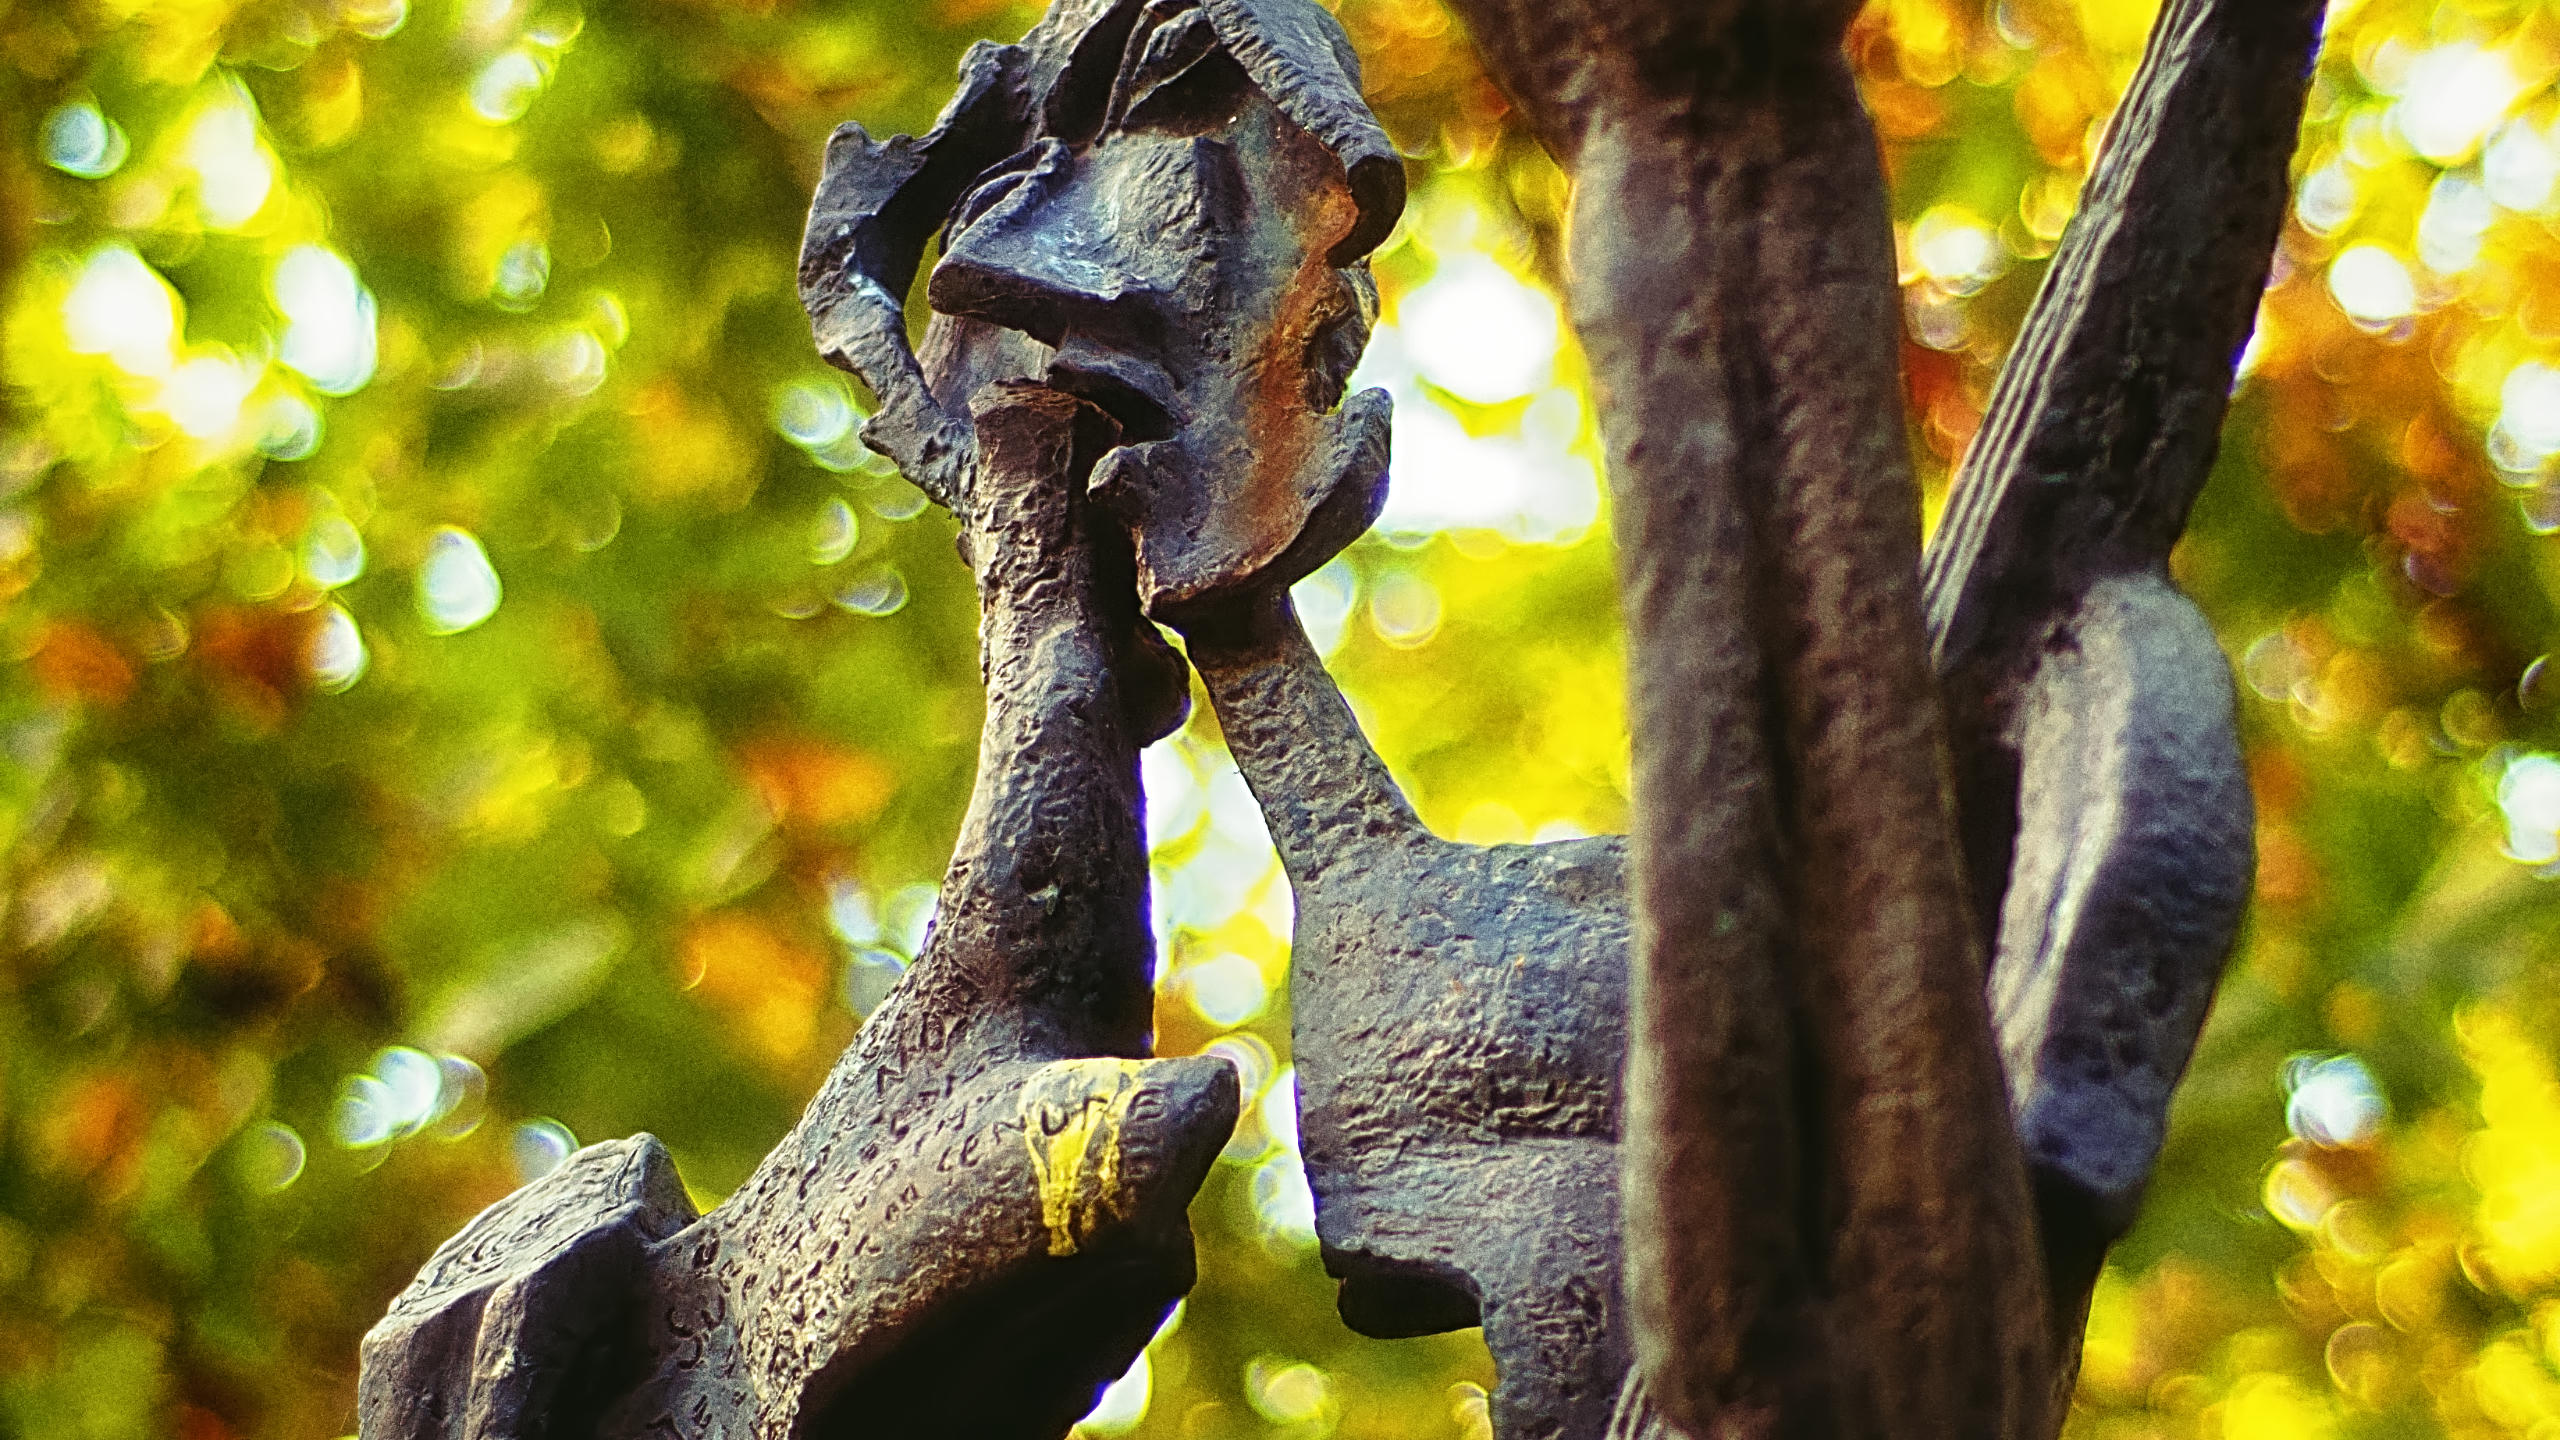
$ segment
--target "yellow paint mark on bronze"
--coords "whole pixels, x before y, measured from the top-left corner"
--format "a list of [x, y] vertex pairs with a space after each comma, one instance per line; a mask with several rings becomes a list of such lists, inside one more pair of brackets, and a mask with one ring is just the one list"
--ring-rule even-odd
[[[1139, 1073], [1146, 1062], [1106, 1056], [1050, 1062], [1033, 1075], [1020, 1093], [1019, 1116], [1036, 1183], [1051, 1256], [1070, 1256], [1106, 1220], [1118, 1214], [1122, 1131], [1128, 1109], [1137, 1094]], [[1092, 1178], [1089, 1194], [1084, 1181], [1089, 1166]]]

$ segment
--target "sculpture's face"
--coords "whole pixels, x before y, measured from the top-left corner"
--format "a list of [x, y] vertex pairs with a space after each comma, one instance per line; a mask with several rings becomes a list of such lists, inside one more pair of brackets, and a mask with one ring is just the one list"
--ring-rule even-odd
[[927, 294], [935, 310], [1016, 330], [1050, 347], [1044, 378], [1097, 404], [1121, 422], [1123, 446], [1097, 466], [1093, 488], [1133, 529], [1149, 611], [1168, 619], [1306, 572], [1367, 525], [1383, 465], [1383, 407], [1341, 404], [1345, 384], [1367, 335], [1374, 301], [1364, 272], [1334, 268], [1325, 258], [1358, 217], [1340, 162], [1257, 89], [1218, 45], [1202, 13], [1159, 0], [1140, 15], [1096, 138], [1078, 144], [1047, 137], [983, 174], [955, 206]]

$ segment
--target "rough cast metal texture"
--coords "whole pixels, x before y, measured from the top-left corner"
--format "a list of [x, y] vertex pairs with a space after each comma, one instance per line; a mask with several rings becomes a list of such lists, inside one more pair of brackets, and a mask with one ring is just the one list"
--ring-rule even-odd
[[[965, 519], [982, 450], [1044, 451], [1032, 469], [1081, 477], [1131, 536], [1138, 595], [1184, 635], [1281, 849], [1300, 905], [1294, 959], [1305, 1151], [1346, 1319], [1374, 1335], [1482, 1324], [1502, 1371], [1494, 1420], [1505, 1437], [1658, 1433], [1675, 1423], [1632, 1376], [1618, 1288], [1619, 1100], [1630, 931], [1623, 841], [1469, 848], [1429, 835], [1370, 750], [1287, 605], [1284, 588], [1365, 528], [1382, 494], [1384, 397], [1340, 395], [1374, 303], [1358, 259], [1391, 227], [1403, 184], [1331, 18], [1297, 0], [1059, 4], [1021, 45], [974, 50], [944, 121], [922, 141], [839, 131], [811, 223], [802, 279], [823, 350], [873, 384], [882, 404], [866, 436]], [[1670, 939], [1730, 968], [1664, 976], [1637, 1019], [1724, 1026], [1659, 1044], [1655, 1164], [1632, 1177], [1680, 1192], [1635, 1228], [1666, 1256], [1665, 1371], [1737, 1433], [2032, 1433], [2045, 1422], [2032, 1274], [2009, 1192], [1961, 1169], [2008, 1138], [1979, 1082], [1981, 1003], [1950, 1004], [1946, 971], [1976, 983], [1926, 805], [1850, 791], [1855, 756], [1931, 754], [1926, 691], [1892, 724], [1875, 714], [1910, 678], [1845, 650], [1892, 634], [1918, 605], [1889, 490], [1838, 475], [1837, 453], [1877, 454], [1874, 271], [1867, 199], [1827, 170], [1873, 158], [1828, 45], [1836, 23], [1752, 27], [1746, 5], [1654, 32], [1639, 9], [1563, 48], [1522, 46], [1562, 12], [1478, 22], [1501, 69], [1583, 177], [1672, 222], [1665, 254], [1588, 244], [1575, 312], [1594, 341], [1629, 512], [1631, 621], [1724, 622], [1722, 646], [1637, 671], [1637, 694], [1739, 745], [1746, 773], [1672, 753], [1667, 781], [1722, 806], [1673, 825], [1674, 858], [1718, 846], [1738, 867]], [[2123, 116], [2076, 227], [2004, 380], [1985, 439], [2077, 385], [2107, 455], [2152, 454], [2148, 468], [2045, 466], [2089, 504], [1987, 503], [2019, 487], [1978, 458], [1929, 566], [1930, 638], [1956, 698], [1972, 858], [2012, 877], [1973, 896], [1999, 943], [1992, 1006], [2039, 1197], [2060, 1320], [2138, 1189], [2246, 885], [2247, 809], [2229, 744], [2229, 682], [2209, 632], [2160, 571], [2209, 458], [2230, 366], [2278, 217], [2307, 25], [2239, 25], [2227, 5], [2172, 3]], [[981, 1299], [954, 1307], [892, 1360], [816, 1360], [869, 1381], [821, 1387], [883, 1414], [962, 1354], [1024, 1334]], [[1126, 671], [1125, 725], [1151, 735], [1178, 719], [1178, 667], [1125, 609], [1125, 567], [1092, 608], [1103, 667]], [[2179, 258], [2144, 273], [2155, 304], [2206, 293], [2205, 319], [2128, 326], [2122, 268], [2172, 237]], [[922, 362], [907, 351], [901, 306], [931, 230], [951, 217]], [[1073, 1399], [941, 1433], [1032, 1433], [1072, 1416], [1091, 1363], [1051, 1388]], [[1911, 1257], [1886, 1192], [1913, 1177], [1942, 1196]], [[2212, 157], [2219, 190], [2179, 211], [2161, 153]], [[1720, 485], [1642, 491], [1657, 438]], [[1612, 107], [1587, 83], [1631, 42], [1652, 61]], [[1861, 823], [1922, 840], [1921, 864], [1897, 879]], [[2131, 349], [2167, 402], [2108, 408]], [[1786, 910], [1810, 875], [1849, 902], [1825, 922]], [[1926, 1371], [1935, 1337], [1975, 1352], [1983, 1380]], [[1752, 728], [1770, 656], [1782, 719], [1774, 736]], [[1989, 591], [1988, 619], [1951, 643], [1958, 598]], [[1752, 242], [1719, 270], [1698, 253], [1720, 233]], [[962, 544], [986, 568], [1005, 542], [965, 523]], [[1884, 1154], [1914, 1137], [1958, 1142], [1957, 1156]], [[746, 1260], [748, 1275], [790, 1274], [779, 1251]], [[1719, 1250], [1763, 1230], [1774, 1256]], [[1769, 873], [1782, 835], [1804, 873]], [[1791, 298], [1753, 291], [1810, 272]]]
[[1623, 842], [1614, 836], [1544, 845], [1470, 846], [1438, 838], [1422, 825], [1365, 739], [1282, 593], [1185, 631], [1234, 755], [1260, 801], [1297, 899], [1292, 946], [1293, 1053], [1300, 1082], [1301, 1137], [1326, 1264], [1343, 1279], [1341, 1313], [1356, 1330], [1388, 1337], [1481, 1324], [1499, 1371], [1491, 1418], [1505, 1440], [1600, 1435], [1628, 1364], [1618, 1265], [1618, 1128], [1628, 925]]
[[[932, 176], [950, 142], [982, 147], [923, 203], [886, 183], [828, 184], [814, 210], [806, 270], [820, 329], [852, 358], [902, 333], [884, 299], [910, 285], [924, 237], [876, 221], [898, 209], [959, 215], [926, 289], [936, 314], [917, 366], [868, 365], [866, 376], [1034, 374], [1113, 413], [1124, 439], [1095, 465], [1093, 493], [1128, 525], [1147, 611], [1184, 629], [1242, 763], [1270, 811], [1299, 900], [1294, 959], [1305, 1147], [1327, 1260], [1344, 1277], [1343, 1314], [1368, 1334], [1407, 1336], [1482, 1322], [1502, 1373], [1495, 1422], [1506, 1436], [1597, 1435], [1626, 1366], [1617, 1294], [1615, 1133], [1626, 927], [1620, 842], [1487, 850], [1442, 842], [1423, 830], [1372, 754], [1285, 604], [1286, 588], [1365, 530], [1383, 497], [1386, 407], [1383, 394], [1342, 395], [1375, 307], [1360, 257], [1392, 227], [1402, 200], [1402, 167], [1358, 96], [1354, 61], [1332, 17], [1302, 0], [1092, 6], [1077, 40], [1043, 39], [971, 57], [955, 107], [924, 143], [839, 134], [835, 153], [876, 155], [899, 176]], [[885, 392], [868, 439], [926, 476], [961, 427], [929, 394]], [[1049, 95], [1087, 98], [1018, 106], [978, 76], [1045, 73], [1063, 51]], [[981, 115], [1040, 114], [1046, 132], [1000, 157]], [[849, 264], [877, 284], [834, 282]]]
[[[1863, 316], [1855, 234], [1873, 223], [1817, 189], [1872, 190], [1872, 147], [1826, 72], [1839, 13], [1745, 3], [1637, 6], [1473, 0], [1464, 6], [1493, 67], [1578, 179], [1577, 234], [1575, 316], [1592, 350], [1621, 501], [1636, 700], [1640, 966], [1633, 1028], [1629, 1261], [1659, 1407], [1631, 1385], [1617, 1427], [1727, 1433], [2032, 1434], [2058, 1422], [2089, 1279], [2136, 1198], [2248, 886], [2250, 809], [2232, 738], [2228, 672], [2202, 620], [2165, 579], [2165, 556], [2208, 469], [2231, 376], [2280, 221], [2318, 4], [2171, 3], [2015, 357], [1928, 568], [1927, 622], [1956, 709], [1965, 836], [1981, 924], [1998, 938], [1991, 988], [1999, 1050], [2035, 1185], [2045, 1284], [1967, 1291], [1965, 1247], [1995, 1265], [2020, 1259], [2010, 1180], [1968, 1218], [1941, 1210], [1916, 1237], [1857, 1207], [1862, 1187], [1890, 1207], [1899, 1188], [1858, 1105], [1939, 1107], [1953, 1151], [1929, 1154], [1902, 1199], [1961, 1198], [1967, 1124], [1986, 1130], [1970, 1013], [1964, 1055], [1935, 1057], [1954, 1086], [1831, 1066], [1842, 1044], [1892, 1042], [1893, 1008], [1949, 991], [1950, 973], [1870, 963], [1824, 975], [1825, 950], [1860, 938], [1801, 918], [1772, 927], [1786, 976], [1773, 995], [1751, 957], [1749, 876], [1730, 873], [1734, 828], [1792, 829], [1795, 904], [1857, 909], [1857, 836], [1824, 836], [1826, 786], [1864, 774], [1856, 745], [1888, 742], [1872, 706], [1913, 687], [1821, 642], [1879, 594], [1856, 567], [1892, 523], [1852, 504], [1790, 505], [1838, 475], [1900, 478], [1870, 457], [1898, 440], [1898, 407], [1854, 357]], [[1855, 794], [1836, 813], [1875, 821], [1869, 841], [1944, 846], [1944, 819], [1910, 828]], [[1815, 696], [1814, 712], [1787, 703], [1775, 736], [1751, 733], [1762, 684]], [[1788, 1094], [1787, 1047], [1811, 1039], [1820, 1095]], [[1851, 857], [1847, 880], [1806, 881], [1830, 844]], [[2051, 1308], [2054, 1351], [2020, 1328], [2039, 1299]], [[1879, 1234], [1923, 1263], [1875, 1271]], [[1863, 642], [1893, 648], [1909, 623], [1897, 614]], [[1811, 1204], [1814, 1234], [1791, 1233], [1790, 1197]], [[1907, 606], [1908, 578], [1889, 554], [1880, 576]], [[1736, 1172], [1756, 1156], [1795, 1173]]]
[[1122, 685], [1135, 618], [1123, 541], [1092, 519], [1080, 482], [1107, 421], [1075, 399], [1042, 387], [1000, 384], [978, 392], [964, 483], [964, 532], [979, 563], [989, 713], [972, 800], [925, 952], [841, 1060], [796, 1128], [727, 1202], [695, 1221], [655, 1142], [646, 1137], [590, 1148], [486, 1214], [441, 1252], [366, 1342], [361, 1433], [381, 1437], [933, 1435], [1003, 1437], [1061, 1435], [1142, 1346], [1195, 1274], [1185, 1208], [1232, 1129], [1238, 1103], [1234, 1071], [1219, 1059], [1148, 1060], [1150, 944], [1135, 749], [1180, 711]]
[[1945, 753], [1920, 609], [1918, 511], [1899, 415], [1899, 295], [1875, 141], [1837, 46], [1849, 4], [1477, 0], [1461, 6], [1489, 63], [1575, 178], [1569, 306], [1592, 360], [1613, 482], [1630, 653], [1634, 936], [1622, 1157], [1626, 1288], [1644, 1395], [1629, 1394], [1619, 1425], [1732, 1435], [2033, 1435], [2043, 1429], [2047, 1340], [2029, 1192], [2011, 1129], [1944, 779]]
[[553, 1171], [483, 1212], [438, 1250], [363, 1343], [359, 1404], [367, 1433], [446, 1436], [554, 1435], [578, 1430], [560, 1418], [598, 1413], [628, 1376], [650, 1247], [698, 1218], [665, 1152], [653, 1137], [642, 1135], [582, 1149]]
[[[1295, 307], [1257, 331], [1213, 335], [1306, 357], [1299, 367], [1269, 367], [1303, 415], [1267, 430], [1268, 452], [1298, 462], [1254, 476], [1269, 506], [1328, 524], [1322, 458], [1365, 470], [1338, 483], [1368, 504], [1384, 445], [1339, 441], [1364, 412], [1309, 401], [1341, 393], [1340, 314], [1365, 328], [1367, 291], [1320, 260], [1363, 216], [1338, 167], [1322, 192], [1324, 150], [1267, 105], [1217, 129], [1223, 80], [1186, 7], [1062, 4], [1019, 46], [973, 52], [960, 96], [933, 137], [875, 145], [851, 129], [832, 142], [802, 275], [820, 341], [882, 397], [871, 433], [961, 520], [961, 547], [978, 571], [988, 715], [975, 789], [925, 953], [849, 1050], [795, 1129], [728, 1202], [693, 1221], [670, 1184], [640, 1187], [650, 1204], [584, 1198], [621, 1151], [596, 1149], [507, 1203], [433, 1264], [367, 1344], [362, 1431], [369, 1436], [1057, 1436], [1127, 1364], [1194, 1276], [1185, 1209], [1237, 1114], [1234, 1071], [1216, 1058], [1147, 1061], [1151, 956], [1135, 750], [1182, 717], [1181, 663], [1137, 612], [1138, 573], [1126, 531], [1087, 495], [1094, 463], [1132, 428], [1160, 427], [1195, 406], [1267, 400], [1230, 373], [1204, 387], [1071, 355], [1094, 295], [1034, 295], [1057, 309], [1021, 329], [938, 316], [920, 361], [907, 350], [897, 301], [931, 232], [950, 218], [954, 239], [1111, 152], [1127, 184], [1189, 214], [1127, 214], [1148, 233], [1259, 245]], [[1245, 183], [1296, 177], [1316, 202], [1255, 229], [1237, 211]], [[1336, 57], [1320, 57], [1300, 95], [1354, 95]], [[624, 1142], [645, 1175], [666, 1176], [653, 1141]], [[1328, 225], [1312, 267], [1285, 253]], [[1188, 562], [1181, 536], [1163, 534], [1167, 566]], [[1280, 574], [1295, 562], [1285, 546], [1255, 562]], [[1174, 288], [1171, 301], [1210, 307], [1220, 296]], [[969, 246], [953, 243], [941, 270], [960, 274]]]
[[2235, 734], [2231, 680], [2208, 625], [2167, 576], [2168, 555], [2211, 468], [2238, 353], [2250, 330], [2289, 193], [2288, 169], [2320, 26], [2320, 0], [2177, 0], [2163, 9], [2143, 63], [2116, 113], [2106, 150], [1993, 397], [1923, 571], [1933, 642], [1949, 699], [1978, 915], [1997, 926], [1991, 979], [1995, 1022], [2039, 1206], [2057, 1336], [2076, 1336], [2103, 1249], [2128, 1224], [2161, 1141], [2170, 1094], [2190, 1054], [2253, 877], [2252, 807]]

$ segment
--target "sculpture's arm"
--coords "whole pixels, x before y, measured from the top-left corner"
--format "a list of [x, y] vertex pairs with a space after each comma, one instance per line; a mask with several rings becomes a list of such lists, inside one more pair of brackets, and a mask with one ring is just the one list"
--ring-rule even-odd
[[1997, 936], [1991, 979], [1995, 1018], [2038, 1203], [2063, 1387], [2068, 1385], [2089, 1289], [2105, 1249], [2130, 1221], [2249, 890], [2255, 849], [2227, 666], [2202, 615], [2167, 579], [2166, 560], [2211, 466], [2239, 352], [2249, 332], [2289, 194], [2288, 168], [2320, 26], [2321, 0], [2175, 0], [2164, 9], [2067, 234], [1999, 382], [1923, 566], [1932, 641], [1953, 712], [1963, 825], [1979, 915]]
[[1372, 869], [1381, 848], [1405, 849], [1428, 842], [1430, 836], [1366, 736], [1303, 629], [1286, 590], [1274, 588], [1185, 627], [1188, 654], [1208, 688], [1228, 745], [1261, 806], [1292, 885], [1303, 897], [1333, 867]]
[[1027, 384], [1007, 383], [981, 393], [974, 418], [980, 479], [968, 527], [982, 601], [982, 663], [988, 703], [974, 788], [941, 894], [933, 946], [956, 963], [935, 972], [936, 984], [956, 987], [952, 1002], [1063, 1027], [1052, 1039], [1063, 1054], [1146, 1055], [1151, 1022], [1147, 872], [1137, 777], [1137, 748], [1157, 735], [1137, 733], [1129, 703], [1125, 646], [1137, 622], [1124, 541], [1075, 490], [1075, 479], [1106, 440], [1109, 421], [1067, 394]]
[[[660, 1249], [659, 1290], [670, 1298], [652, 1340], [659, 1368], [623, 1414], [634, 1432], [707, 1396], [752, 1395], [767, 1417], [823, 1433], [846, 1414], [931, 1428], [933, 1408], [1004, 1416], [987, 1433], [1031, 1433], [1079, 1414], [1092, 1384], [1118, 1374], [1192, 1278], [1186, 1207], [1235, 1121], [1233, 1069], [1214, 1057], [1150, 1060], [1152, 950], [1136, 753], [1142, 738], [1123, 702], [1121, 642], [1135, 614], [1124, 541], [1093, 514], [1080, 482], [1110, 423], [1073, 396], [1010, 381], [978, 392], [966, 532], [978, 564], [987, 706], [976, 781], [924, 952], [834, 1069], [793, 1130], [722, 1207]], [[949, 1397], [984, 1356], [963, 1342], [973, 1332], [1018, 1355], [1006, 1386]], [[1070, 1309], [1080, 1316], [1073, 1330], [1034, 1336], [1013, 1331]]]

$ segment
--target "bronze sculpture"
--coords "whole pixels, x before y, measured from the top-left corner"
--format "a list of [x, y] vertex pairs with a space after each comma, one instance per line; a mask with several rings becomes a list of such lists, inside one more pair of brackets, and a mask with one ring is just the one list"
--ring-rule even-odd
[[[1614, 393], [1641, 714], [1686, 705], [1703, 725], [1656, 734], [1631, 904], [1627, 840], [1477, 848], [1430, 835], [1367, 743], [1292, 612], [1287, 588], [1358, 537], [1385, 497], [1385, 396], [1344, 392], [1377, 307], [1363, 262], [1402, 208], [1402, 164], [1364, 105], [1341, 29], [1309, 0], [1058, 0], [1019, 45], [973, 49], [952, 105], [922, 139], [838, 131], [809, 221], [800, 280], [821, 350], [879, 397], [865, 437], [956, 516], [982, 594], [989, 715], [973, 802], [928, 951], [747, 1187], [698, 1219], [649, 1137], [590, 1148], [450, 1241], [366, 1344], [366, 1434], [1060, 1434], [1190, 1282], [1182, 1208], [1235, 1117], [1234, 1080], [1216, 1060], [1145, 1061], [1147, 946], [1134, 753], [1181, 721], [1185, 670], [1149, 620], [1180, 631], [1279, 846], [1299, 909], [1292, 959], [1305, 1154], [1345, 1320], [1376, 1336], [1483, 1325], [1502, 1374], [1492, 1414], [1506, 1438], [1777, 1429], [2048, 1431], [2098, 1257], [2129, 1219], [2248, 886], [2248, 811], [2219, 651], [2162, 567], [2202, 477], [2276, 215], [2314, 6], [2173, 3], [2060, 257], [1924, 575], [1893, 488], [1876, 429], [1836, 408], [1879, 384], [1872, 218], [1806, 166], [1873, 157], [1822, 24], [1723, 5], [1613, 99], [1536, 47], [1555, 19], [1478, 0], [1485, 43], [1545, 137], [1602, 195], [1694, 206], [1695, 232], [1656, 256], [1642, 237], [1587, 238], [1577, 311]], [[1905, 661], [1947, 688], [1960, 787], [1940, 816], [1932, 693], [1887, 717]], [[2093, 280], [2134, 274], [2200, 304], [2193, 316], [2091, 302]], [[924, 341], [911, 352], [902, 297], [939, 231]], [[2184, 191], [2167, 177], [2220, 127], [2244, 143]], [[994, 1393], [954, 1379], [989, 1345], [1026, 1358]], [[1844, 644], [1908, 625], [1911, 653], [1872, 673]], [[1694, 195], [1635, 165], [1660, 152], [1705, 166]], [[1973, 1355], [1941, 1371], [1895, 1370], [1903, 1341]], [[2247, 233], [2215, 248], [2168, 243], [2203, 215]], [[1601, 66], [1644, 32], [1586, 18]], [[1936, 868], [1896, 869], [1879, 840], [1899, 834]], [[1699, 303], [1731, 324], [1655, 333]], [[1664, 455], [1696, 461], [1703, 481], [1666, 483]], [[1701, 347], [1767, 340], [1769, 364]], [[1646, 656], [1689, 625], [1696, 653]], [[1737, 184], [1774, 209], [1737, 220]]]

